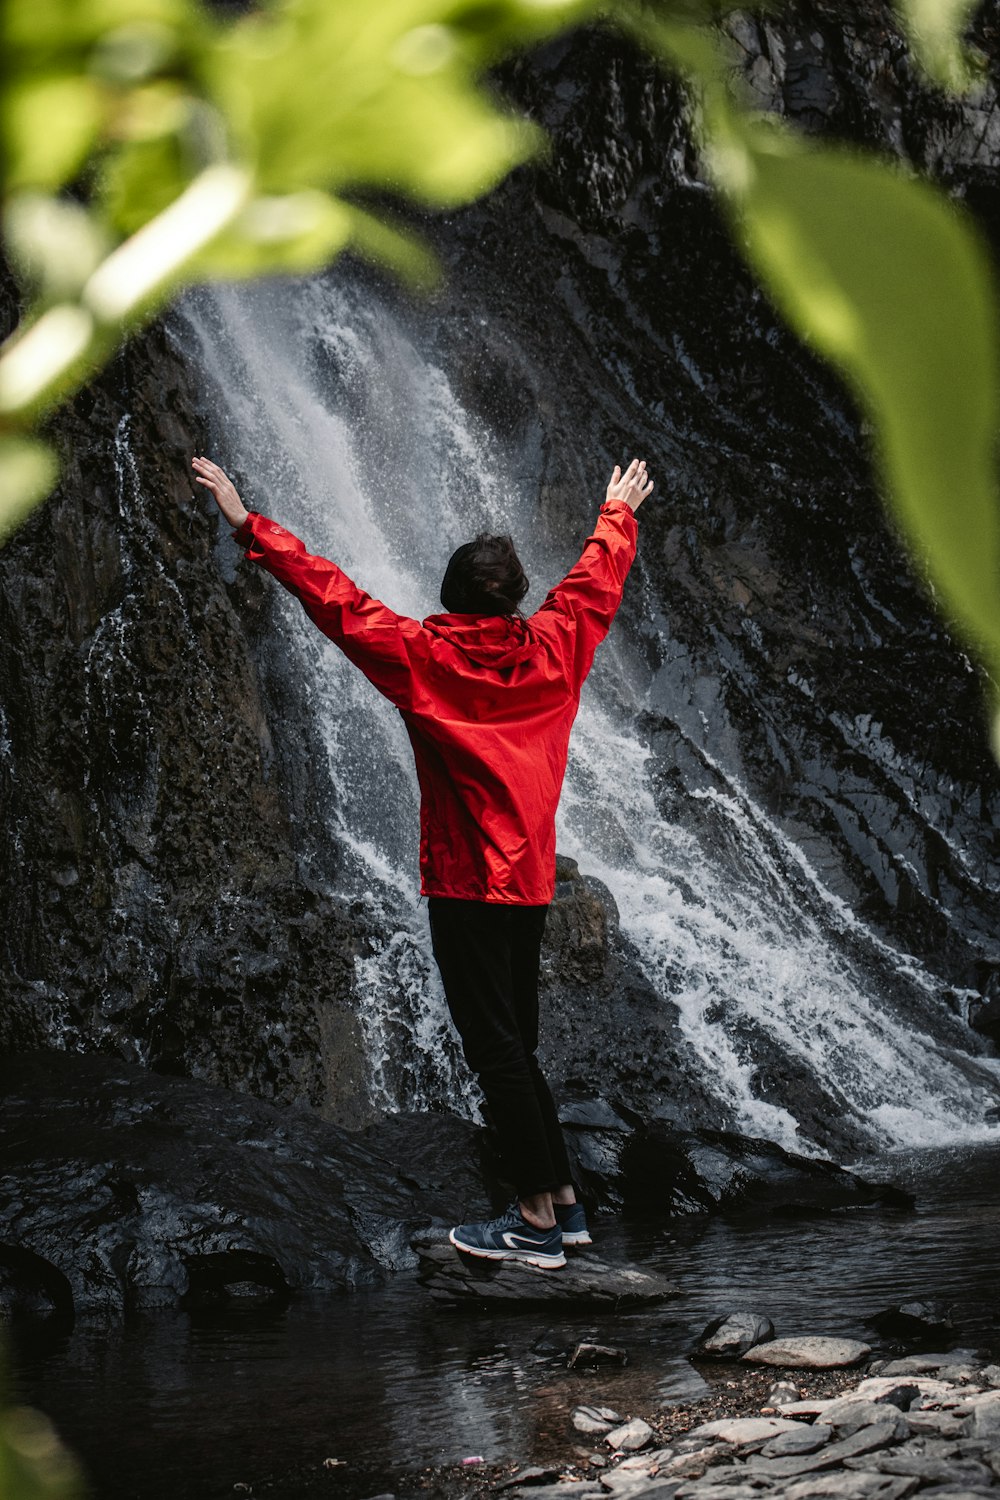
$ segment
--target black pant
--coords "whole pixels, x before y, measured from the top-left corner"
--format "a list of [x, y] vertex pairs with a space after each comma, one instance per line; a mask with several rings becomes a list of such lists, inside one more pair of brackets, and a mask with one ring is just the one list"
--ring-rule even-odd
[[466, 1060], [480, 1082], [511, 1180], [521, 1199], [571, 1183], [570, 1168], [554, 1102], [535, 1055], [538, 1042], [538, 976], [541, 944], [548, 907], [510, 905], [432, 896], [428, 902], [433, 951], [440, 970], [451, 1015], [461, 1037]]

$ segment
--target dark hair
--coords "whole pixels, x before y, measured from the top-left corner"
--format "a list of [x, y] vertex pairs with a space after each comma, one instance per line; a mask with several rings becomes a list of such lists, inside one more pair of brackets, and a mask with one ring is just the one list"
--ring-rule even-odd
[[492, 615], [516, 614], [528, 590], [529, 583], [509, 535], [493, 535], [481, 533], [471, 542], [465, 543], [454, 552], [448, 563], [441, 589], [441, 602], [447, 612]]

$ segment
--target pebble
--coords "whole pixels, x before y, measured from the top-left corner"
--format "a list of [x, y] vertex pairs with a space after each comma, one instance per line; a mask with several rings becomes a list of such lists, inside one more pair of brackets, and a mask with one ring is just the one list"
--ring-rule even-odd
[[824, 1468], [833, 1468], [847, 1459], [885, 1447], [896, 1440], [896, 1424], [892, 1418], [882, 1422], [868, 1425], [847, 1437], [830, 1443], [815, 1453], [772, 1459], [752, 1456], [748, 1461], [748, 1468], [753, 1472], [771, 1478], [793, 1477]]
[[774, 1337], [774, 1328], [771, 1320], [764, 1315], [750, 1311], [741, 1310], [731, 1312], [709, 1323], [697, 1343], [695, 1357], [718, 1359], [736, 1359], [753, 1347]]
[[817, 1417], [817, 1422], [835, 1427], [840, 1435], [847, 1436], [867, 1425], [890, 1419], [896, 1423], [899, 1439], [909, 1435], [909, 1424], [893, 1405], [848, 1395], [836, 1401]]
[[760, 1451], [765, 1458], [790, 1456], [813, 1453], [833, 1438], [833, 1428], [814, 1424], [795, 1423], [794, 1428], [778, 1434], [767, 1442]]
[[556, 1483], [559, 1478], [560, 1470], [556, 1468], [539, 1466], [531, 1466], [522, 1470], [498, 1486], [498, 1490], [505, 1490], [518, 1486], [538, 1486]]
[[593, 1366], [604, 1364], [613, 1364], [626, 1365], [628, 1360], [627, 1350], [620, 1348], [588, 1342], [579, 1342], [569, 1355], [568, 1368], [575, 1368], [580, 1365]]
[[605, 1442], [616, 1451], [635, 1452], [647, 1446], [653, 1440], [653, 1429], [642, 1418], [635, 1418], [630, 1421], [608, 1432], [605, 1436]]
[[743, 1362], [797, 1368], [825, 1369], [847, 1367], [857, 1364], [871, 1352], [870, 1346], [858, 1340], [817, 1336], [799, 1336], [772, 1340], [754, 1347], [741, 1357]]
[[572, 1424], [576, 1430], [588, 1434], [603, 1435], [622, 1422], [621, 1416], [610, 1408], [603, 1407], [579, 1406], [572, 1411], [571, 1418]]
[[978, 1398], [975, 1403], [967, 1425], [967, 1435], [974, 1438], [985, 1437], [995, 1437], [1000, 1444], [1000, 1390]]

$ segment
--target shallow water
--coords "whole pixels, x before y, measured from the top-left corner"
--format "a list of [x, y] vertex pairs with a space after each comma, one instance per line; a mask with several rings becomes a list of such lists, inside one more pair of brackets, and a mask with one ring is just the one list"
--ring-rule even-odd
[[[611, 1221], [596, 1226], [598, 1249], [661, 1269], [681, 1284], [678, 1299], [654, 1311], [566, 1316], [437, 1307], [409, 1274], [378, 1291], [299, 1299], [282, 1309], [260, 1306], [210, 1313], [169, 1311], [141, 1314], [121, 1324], [79, 1319], [72, 1328], [50, 1322], [14, 1325], [14, 1362], [17, 1394], [45, 1410], [84, 1461], [100, 1500], [215, 1500], [241, 1482], [290, 1499], [326, 1482], [341, 1497], [412, 1491], [424, 1466], [458, 1465], [467, 1457], [516, 1462], [568, 1457], [572, 1447], [568, 1415], [579, 1402], [611, 1404], [623, 1415], [648, 1414], [705, 1390], [684, 1352], [711, 1317], [739, 1305], [769, 1314], [779, 1333], [841, 1333], [872, 1337], [868, 1317], [910, 1297], [941, 1297], [954, 1305], [955, 1343], [1000, 1352], [1000, 1291], [996, 1285], [1000, 1150], [983, 1147], [894, 1157], [866, 1170], [910, 1187], [919, 1195], [916, 1211], [863, 1210], [810, 1219], [672, 1224], [669, 1228]], [[628, 1367], [574, 1373], [565, 1368], [564, 1351], [582, 1337], [627, 1348]], [[331, 1472], [321, 1467], [327, 1457], [344, 1461]]]

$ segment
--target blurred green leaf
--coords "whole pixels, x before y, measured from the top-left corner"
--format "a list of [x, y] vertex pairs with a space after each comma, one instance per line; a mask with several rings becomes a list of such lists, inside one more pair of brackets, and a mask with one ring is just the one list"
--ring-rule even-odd
[[100, 175], [101, 198], [109, 221], [119, 233], [131, 234], [168, 207], [184, 190], [192, 176], [191, 164], [183, 142], [177, 134], [171, 134], [128, 142], [106, 160]]
[[875, 421], [877, 453], [895, 511], [953, 617], [1000, 662], [1000, 519], [994, 463], [1000, 399], [997, 360], [998, 321], [988, 257], [968, 217], [929, 185], [875, 159], [837, 147], [804, 147], [783, 132], [757, 129], [747, 137], [753, 173], [740, 201], [749, 256], [794, 328], [845, 372]]
[[261, 188], [268, 192], [314, 186], [341, 191], [358, 183], [386, 187], [437, 205], [452, 205], [482, 192], [540, 147], [541, 132], [493, 104], [480, 86], [480, 69], [516, 35], [544, 35], [587, 9], [579, 0], [546, 4], [464, 4], [457, 0], [396, 0], [395, 4], [330, 3], [326, 0], [290, 0], [278, 10], [254, 14], [232, 28], [212, 61], [214, 86], [234, 127], [239, 153], [255, 164]]
[[0, 545], [2, 545], [35, 505], [50, 493], [58, 478], [58, 463], [53, 449], [41, 440], [19, 436], [0, 438]]
[[232, 223], [231, 227], [195, 258], [190, 268], [191, 277], [243, 277], [276, 272], [302, 274], [324, 266], [349, 242], [352, 229], [351, 211], [328, 194], [307, 190], [296, 194], [255, 198]]
[[352, 205], [351, 248], [364, 257], [394, 272], [415, 290], [427, 291], [439, 284], [441, 277], [440, 268], [435, 256], [421, 240], [410, 232], [394, 225], [383, 216], [376, 216]]
[[43, 301], [60, 299], [77, 294], [108, 248], [107, 239], [91, 214], [81, 205], [69, 200], [36, 193], [23, 193], [10, 198], [3, 215], [4, 240], [23, 286], [34, 287]]
[[62, 185], [78, 172], [97, 138], [103, 112], [102, 87], [91, 78], [69, 74], [54, 74], [7, 85], [0, 101], [0, 116], [6, 180], [13, 191], [27, 187], [55, 188]]
[[945, 88], [962, 92], [981, 79], [983, 71], [980, 60], [963, 45], [963, 34], [978, 6], [978, 0], [895, 0], [896, 7], [907, 31], [915, 54], [930, 79]]

